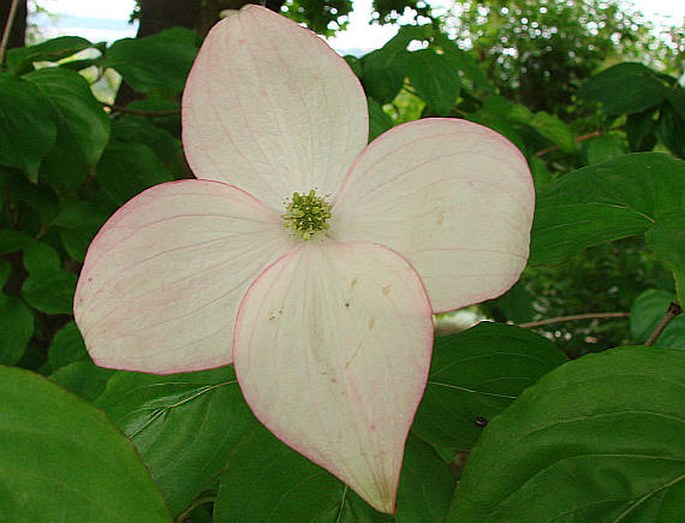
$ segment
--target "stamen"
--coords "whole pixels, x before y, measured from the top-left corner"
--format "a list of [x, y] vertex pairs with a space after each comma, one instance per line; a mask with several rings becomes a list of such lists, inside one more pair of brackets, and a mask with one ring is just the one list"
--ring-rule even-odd
[[285, 226], [293, 231], [295, 235], [306, 241], [312, 238], [317, 232], [328, 230], [330, 226], [327, 222], [331, 217], [332, 205], [327, 202], [325, 198], [317, 196], [316, 191], [313, 189], [306, 193], [301, 194], [294, 191], [291, 199], [286, 200], [286, 210], [282, 217], [285, 221]]

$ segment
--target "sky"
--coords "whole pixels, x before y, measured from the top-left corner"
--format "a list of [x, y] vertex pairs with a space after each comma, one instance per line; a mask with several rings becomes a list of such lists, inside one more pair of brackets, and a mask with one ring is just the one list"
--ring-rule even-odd
[[[136, 27], [127, 23], [134, 6], [134, 0], [40, 0], [39, 4], [51, 13], [58, 15], [56, 22], [41, 17], [38, 22], [44, 35], [50, 37], [66, 34], [80, 35], [92, 41], [111, 41], [135, 35]], [[354, 0], [354, 8], [348, 29], [328, 41], [338, 51], [361, 50], [366, 51], [380, 47], [396, 33], [397, 28], [390, 26], [372, 26], [367, 23], [370, 18], [371, 0]], [[647, 19], [659, 23], [681, 24], [685, 15], [685, 0], [633, 0], [633, 4], [644, 14]]]

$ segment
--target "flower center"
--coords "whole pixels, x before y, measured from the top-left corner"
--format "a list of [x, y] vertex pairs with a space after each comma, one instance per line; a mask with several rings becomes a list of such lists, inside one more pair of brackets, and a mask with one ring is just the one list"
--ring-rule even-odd
[[311, 239], [316, 232], [328, 230], [330, 226], [328, 221], [331, 217], [332, 205], [327, 202], [325, 198], [317, 196], [316, 191], [313, 189], [306, 193], [301, 194], [294, 192], [291, 198], [287, 199], [285, 203], [286, 210], [282, 217], [285, 221], [285, 227], [290, 229], [298, 237], [305, 241]]

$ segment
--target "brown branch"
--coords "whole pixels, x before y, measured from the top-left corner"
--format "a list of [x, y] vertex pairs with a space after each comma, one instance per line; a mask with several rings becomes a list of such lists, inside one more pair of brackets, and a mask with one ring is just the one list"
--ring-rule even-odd
[[0, 42], [0, 64], [3, 62], [7, 47], [14, 20], [19, 2], [19, 0], [12, 0], [6, 24], [2, 38]]
[[572, 315], [555, 317], [532, 322], [518, 324], [519, 327], [524, 328], [531, 328], [570, 321], [574, 321], [592, 319], [629, 318], [631, 313], [627, 312], [607, 312], [603, 313], [587, 313]]
[[120, 112], [126, 114], [149, 117], [158, 117], [171, 116], [180, 114], [181, 110], [180, 109], [160, 110], [156, 111], [131, 109], [123, 106], [102, 103], [103, 107], [108, 108], [112, 112]]
[[[575, 142], [578, 143], [588, 140], [592, 138], [600, 136], [604, 134], [602, 131], [593, 131], [593, 132], [583, 135], [574, 138]], [[547, 148], [541, 150], [533, 154], [534, 157], [540, 157], [552, 152], [559, 150], [561, 147], [558, 145], [554, 145]]]
[[682, 307], [676, 302], [671, 302], [664, 316], [660, 322], [644, 344], [646, 346], [652, 346], [665, 329], [670, 322], [676, 317], [683, 312]]

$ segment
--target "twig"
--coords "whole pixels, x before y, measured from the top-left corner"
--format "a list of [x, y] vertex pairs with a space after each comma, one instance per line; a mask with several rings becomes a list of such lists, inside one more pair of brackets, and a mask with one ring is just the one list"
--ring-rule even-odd
[[630, 317], [630, 312], [607, 312], [605, 313], [587, 313], [572, 315], [555, 317], [537, 321], [518, 324], [519, 327], [524, 328], [532, 328], [552, 324], [573, 321], [592, 319], [626, 318]]
[[111, 112], [119, 112], [133, 115], [151, 117], [156, 117], [171, 116], [180, 114], [181, 110], [179, 109], [162, 110], [156, 111], [142, 110], [132, 109], [125, 107], [117, 105], [102, 103], [103, 106], [110, 109]]
[[[578, 143], [582, 142], [595, 137], [601, 136], [604, 133], [601, 131], [593, 131], [593, 132], [583, 135], [574, 138], [575, 142]], [[534, 157], [540, 157], [552, 152], [559, 150], [561, 147], [558, 145], [554, 145], [547, 148], [541, 150], [533, 154]]]
[[2, 38], [0, 42], [0, 65], [3, 62], [7, 47], [14, 19], [16, 15], [16, 11], [18, 6], [18, 0], [12, 0], [12, 3], [10, 7], [6, 24]]
[[683, 312], [682, 307], [676, 302], [671, 302], [664, 316], [660, 322], [644, 344], [646, 346], [652, 346], [665, 329], [670, 322], [676, 317]]

